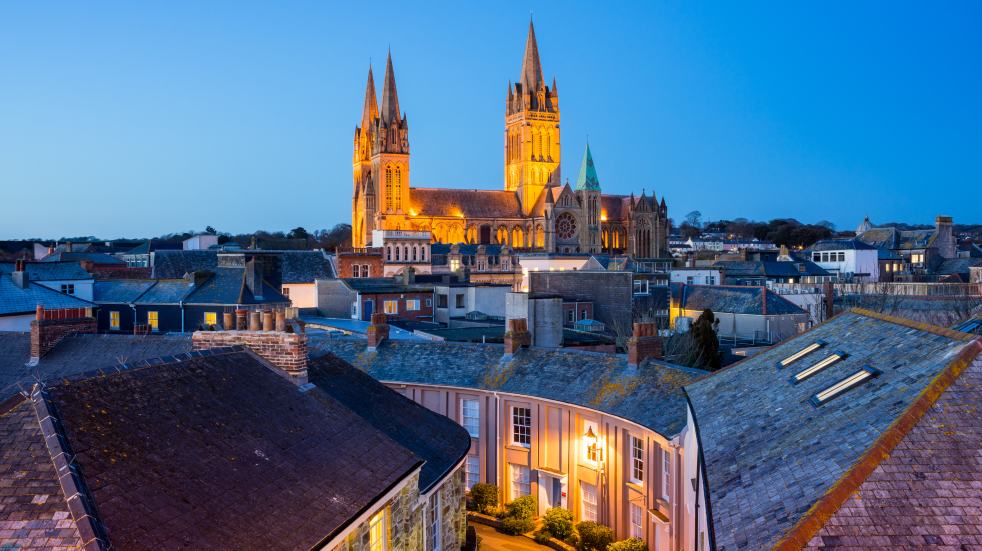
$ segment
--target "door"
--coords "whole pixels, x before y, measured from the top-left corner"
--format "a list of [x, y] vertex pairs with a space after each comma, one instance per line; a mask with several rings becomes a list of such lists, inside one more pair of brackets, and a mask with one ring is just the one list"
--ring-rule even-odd
[[373, 313], [374, 307], [374, 301], [370, 299], [363, 302], [364, 306], [362, 320], [365, 321], [370, 321]]

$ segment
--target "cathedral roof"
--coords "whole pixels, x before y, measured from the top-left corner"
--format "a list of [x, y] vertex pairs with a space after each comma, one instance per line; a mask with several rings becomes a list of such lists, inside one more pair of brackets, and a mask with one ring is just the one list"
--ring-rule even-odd
[[442, 216], [459, 217], [467, 219], [476, 218], [511, 218], [522, 217], [520, 205], [517, 195], [513, 192], [500, 190], [476, 190], [437, 188], [411, 188], [412, 209], [420, 216]]
[[600, 184], [590, 149], [587, 143], [581, 166], [579, 175], [576, 181], [575, 190], [600, 190]]

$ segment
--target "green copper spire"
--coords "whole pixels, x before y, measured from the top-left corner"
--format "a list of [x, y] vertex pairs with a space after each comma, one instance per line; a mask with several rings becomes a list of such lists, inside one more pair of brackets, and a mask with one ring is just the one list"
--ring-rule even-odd
[[587, 143], [579, 175], [576, 181], [575, 190], [600, 190], [600, 184], [590, 150], [589, 145]]

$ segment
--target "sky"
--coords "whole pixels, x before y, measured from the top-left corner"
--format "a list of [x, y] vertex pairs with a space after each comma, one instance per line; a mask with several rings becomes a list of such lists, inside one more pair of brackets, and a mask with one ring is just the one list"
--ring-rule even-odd
[[401, 107], [409, 119], [412, 186], [502, 189], [504, 106], [507, 82], [518, 79], [529, 17], [534, 19], [545, 76], [557, 78], [561, 111], [563, 178], [574, 182], [588, 138], [604, 193], [648, 192], [666, 198], [670, 216], [679, 221], [696, 209], [707, 219], [794, 217], [806, 223], [829, 219], [840, 229], [853, 229], [867, 214], [874, 222], [932, 223], [936, 214], [954, 215], [955, 222], [982, 224], [982, 2], [494, 2], [174, 2], [3, 2], [0, 10], [0, 239], [94, 235], [103, 238], [150, 236], [213, 227], [225, 232], [327, 228], [350, 219], [352, 136], [360, 115], [368, 66], [373, 64], [379, 92], [387, 49], [391, 47]]

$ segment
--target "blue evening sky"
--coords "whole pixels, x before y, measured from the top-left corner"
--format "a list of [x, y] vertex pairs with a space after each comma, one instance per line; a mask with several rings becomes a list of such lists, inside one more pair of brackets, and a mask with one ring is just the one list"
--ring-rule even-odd
[[831, 220], [841, 228], [853, 228], [866, 213], [875, 221], [931, 222], [936, 214], [952, 214], [957, 222], [982, 222], [982, 3], [978, 2], [529, 2], [525, 3], [291, 2], [4, 2], [0, 13], [0, 238], [79, 235], [144, 236], [213, 226], [223, 231], [315, 229], [350, 221], [352, 131], [360, 116], [368, 61], [373, 61], [379, 92], [387, 46], [391, 45], [402, 109], [409, 115], [413, 186], [501, 188], [503, 115], [507, 81], [518, 77], [530, 9], [534, 14], [544, 73], [557, 78], [562, 112], [563, 178], [573, 180], [588, 135], [605, 193], [654, 192], [665, 197], [676, 221], [696, 208], [707, 218]]

